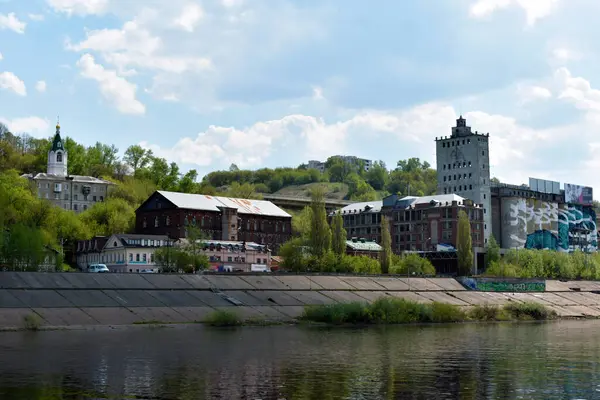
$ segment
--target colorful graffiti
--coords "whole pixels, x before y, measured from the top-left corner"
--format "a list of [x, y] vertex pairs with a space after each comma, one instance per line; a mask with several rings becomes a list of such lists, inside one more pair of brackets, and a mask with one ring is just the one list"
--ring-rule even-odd
[[569, 252], [579, 249], [583, 251], [596, 251], [598, 247], [598, 235], [596, 223], [596, 214], [593, 208], [579, 205], [560, 204], [533, 199], [513, 198], [504, 198], [502, 202], [502, 247], [508, 248], [548, 249]]
[[514, 279], [500, 279], [478, 278], [473, 278], [466, 277], [462, 278], [457, 278], [462, 285], [469, 290], [493, 292], [545, 292], [546, 288], [545, 280], [539, 280], [529, 281]]

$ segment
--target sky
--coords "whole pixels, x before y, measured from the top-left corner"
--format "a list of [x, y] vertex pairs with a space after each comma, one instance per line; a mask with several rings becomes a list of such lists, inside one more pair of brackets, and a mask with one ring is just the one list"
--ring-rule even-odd
[[178, 162], [183, 170], [196, 169], [200, 175], [236, 164], [241, 168], [296, 166], [311, 159], [324, 160], [330, 155], [343, 154], [384, 161], [391, 168], [400, 160], [416, 156], [435, 165], [435, 137], [447, 136], [461, 113], [475, 132], [490, 132], [491, 174], [506, 183], [522, 184], [532, 177], [595, 187], [596, 199], [600, 194], [600, 25], [596, 23], [600, 2], [593, 0], [73, 0], [0, 0], [0, 120], [14, 132], [45, 138], [52, 135], [59, 115], [62, 133], [88, 146], [100, 142], [117, 145], [121, 153], [130, 145], [139, 144], [170, 161]]

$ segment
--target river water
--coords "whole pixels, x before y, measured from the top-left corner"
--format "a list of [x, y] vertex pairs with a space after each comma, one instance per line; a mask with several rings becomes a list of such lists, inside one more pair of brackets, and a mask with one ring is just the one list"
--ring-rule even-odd
[[248, 327], [228, 329], [193, 326], [157, 328], [145, 327], [112, 330], [0, 333], [0, 399], [227, 399], [515, 399], [600, 399], [600, 321], [561, 321], [549, 323], [462, 324], [452, 325], [375, 327], [356, 329], [282, 326], [274, 327]]

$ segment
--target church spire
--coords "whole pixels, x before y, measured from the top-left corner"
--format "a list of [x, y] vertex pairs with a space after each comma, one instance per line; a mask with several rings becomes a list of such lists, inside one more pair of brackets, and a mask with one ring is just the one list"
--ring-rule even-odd
[[60, 126], [59, 119], [57, 116], [57, 119], [56, 132], [54, 137], [51, 151], [55, 151], [60, 150], [64, 151], [64, 147], [63, 142], [60, 135]]

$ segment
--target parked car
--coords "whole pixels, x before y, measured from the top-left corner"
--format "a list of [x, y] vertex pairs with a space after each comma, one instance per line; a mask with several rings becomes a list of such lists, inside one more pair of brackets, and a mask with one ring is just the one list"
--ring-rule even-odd
[[143, 269], [138, 273], [156, 273], [156, 271], [152, 269]]
[[89, 266], [88, 267], [87, 272], [94, 273], [106, 273], [110, 272], [110, 271], [105, 264], [93, 264]]

